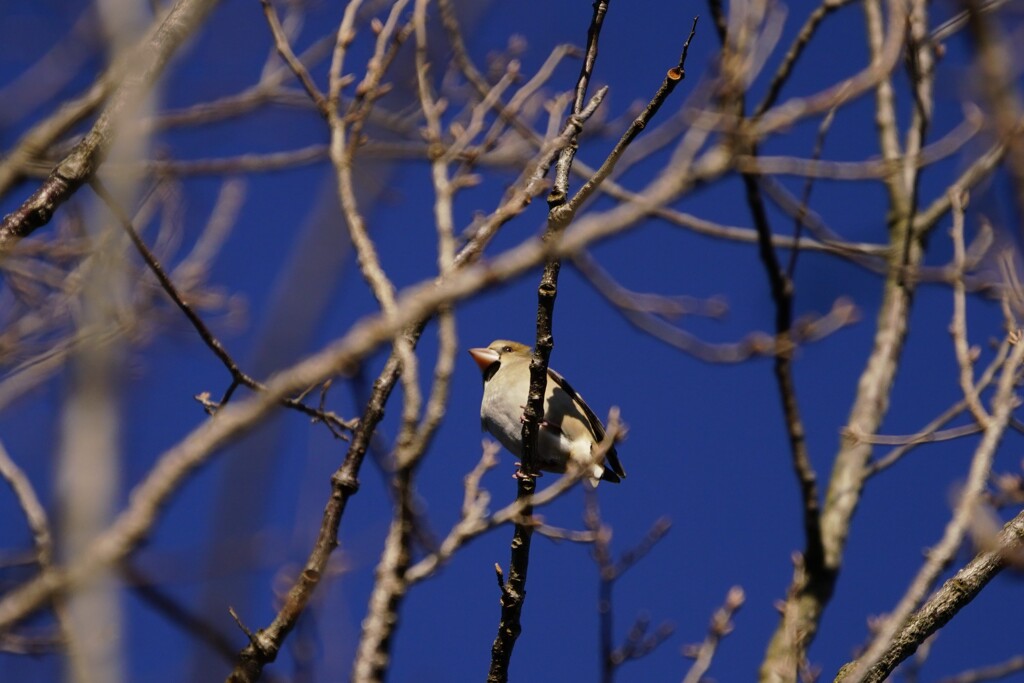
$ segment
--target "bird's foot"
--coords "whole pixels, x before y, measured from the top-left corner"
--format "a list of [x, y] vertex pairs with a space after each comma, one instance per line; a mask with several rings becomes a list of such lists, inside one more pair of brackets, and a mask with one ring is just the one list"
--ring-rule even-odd
[[515, 465], [517, 469], [512, 476], [513, 478], [518, 480], [525, 479], [535, 479], [544, 475], [539, 471], [529, 473], [524, 470], [520, 462], [516, 462]]
[[[538, 420], [538, 427], [545, 429], [552, 429], [553, 426], [545, 419]], [[521, 424], [525, 424], [527, 420], [524, 412], [520, 417]], [[525, 405], [520, 407], [525, 410]]]

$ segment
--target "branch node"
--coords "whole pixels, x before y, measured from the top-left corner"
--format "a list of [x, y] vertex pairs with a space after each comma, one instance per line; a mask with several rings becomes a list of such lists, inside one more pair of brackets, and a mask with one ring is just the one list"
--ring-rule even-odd
[[332, 486], [345, 492], [349, 495], [357, 493], [360, 487], [358, 479], [354, 476], [343, 469], [340, 469], [333, 474], [331, 478]]

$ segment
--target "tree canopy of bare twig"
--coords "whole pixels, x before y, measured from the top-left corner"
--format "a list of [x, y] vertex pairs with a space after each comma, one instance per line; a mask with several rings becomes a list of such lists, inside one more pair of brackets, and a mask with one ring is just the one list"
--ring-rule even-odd
[[[591, 4], [446, 0], [51, 2], [16, 1], [0, 12], [0, 374], [0, 671], [16, 680], [443, 680], [759, 680], [764, 682], [998, 679], [1022, 672], [1014, 576], [1024, 570], [1024, 473], [1019, 455], [1024, 303], [1024, 158], [1019, 7], [1001, 0], [823, 0], [805, 5], [746, 0], [677, 6], [597, 0]], [[510, 338], [533, 347], [503, 440], [519, 460], [479, 433], [482, 387], [500, 368], [478, 368], [465, 351]], [[618, 456], [629, 474], [596, 486], [594, 466]], [[563, 470], [550, 459], [554, 442], [572, 454]]]

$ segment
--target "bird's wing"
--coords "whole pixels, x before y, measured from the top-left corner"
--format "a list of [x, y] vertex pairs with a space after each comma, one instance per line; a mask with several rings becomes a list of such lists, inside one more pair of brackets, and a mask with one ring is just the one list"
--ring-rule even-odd
[[[617, 481], [621, 478], [625, 478], [626, 474], [617, 455], [617, 452], [613, 445], [608, 451], [606, 455], [608, 466], [603, 477], [601, 478], [611, 481]], [[618, 478], [614, 478], [608, 476], [608, 472], [614, 472]]]
[[[603, 441], [606, 434], [603, 423], [580, 395], [560, 373], [548, 367], [548, 377], [570, 397], [575, 405], [586, 417], [589, 427], [597, 442]], [[616, 449], [612, 446], [606, 454], [606, 459], [611, 470], [621, 477], [626, 477], [625, 473], [618, 458]]]
[[549, 368], [548, 373], [549, 378], [570, 397], [576, 407], [586, 418], [591, 431], [597, 441], [603, 440], [605, 434], [605, 430], [601, 421], [578, 393], [574, 389], [564, 377], [557, 372]]

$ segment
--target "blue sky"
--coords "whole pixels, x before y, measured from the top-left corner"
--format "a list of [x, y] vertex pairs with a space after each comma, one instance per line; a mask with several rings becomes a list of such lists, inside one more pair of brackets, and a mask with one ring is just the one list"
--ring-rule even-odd
[[[753, 359], [737, 365], [705, 364], [634, 329], [568, 264], [559, 282], [552, 365], [573, 382], [600, 416], [616, 405], [631, 430], [618, 451], [629, 478], [598, 492], [617, 552], [629, 549], [664, 515], [674, 522], [669, 535], [615, 586], [616, 636], [621, 640], [637, 614], [675, 624], [675, 632], [657, 651], [621, 670], [619, 681], [680, 680], [689, 665], [679, 648], [703, 639], [710, 616], [734, 584], [748, 596], [708, 675], [722, 682], [754, 679], [792, 572], [791, 554], [803, 547], [799, 502], [770, 359]], [[226, 608], [232, 605], [252, 629], [270, 621], [275, 586], [306, 557], [345, 446], [298, 414], [280, 413], [265, 429], [220, 453], [178, 493], [134, 563], [162, 589], [244, 646]], [[330, 165], [325, 161], [287, 171], [250, 175], [239, 220], [209, 275], [209, 284], [232, 296], [238, 315], [209, 314], [212, 326], [244, 368], [263, 377], [329, 342], [375, 308], [343, 237]], [[828, 681], [867, 636], [866, 619], [893, 607], [946, 522], [957, 482], [963, 479], [977, 436], [923, 448], [869, 483], [854, 521], [841, 577], [809, 657]], [[774, 308], [755, 246], [709, 239], [652, 219], [633, 231], [595, 245], [591, 254], [624, 285], [634, 290], [726, 300], [730, 310], [722, 321], [685, 317], [679, 325], [708, 342], [729, 342], [773, 327]], [[475, 541], [438, 574], [407, 595], [395, 643], [391, 681], [458, 681], [484, 678], [499, 613], [493, 563], [507, 567], [511, 529], [503, 528]], [[813, 464], [825, 482], [871, 340], [881, 289], [880, 277], [834, 257], [804, 252], [796, 267], [796, 314], [825, 313], [841, 295], [856, 302], [861, 322], [798, 350], [794, 371]], [[123, 387], [123, 498], [161, 453], [207, 417], [191, 396], [226, 389], [227, 373], [168, 305], [156, 333], [129, 353]], [[534, 539], [523, 631], [512, 664], [513, 681], [597, 680], [597, 572], [586, 545]], [[648, 100], [675, 61], [694, 15], [702, 15], [683, 83], [658, 117], [665, 121], [707, 78], [719, 46], [703, 3], [612, 2], [602, 35], [594, 83], [611, 88], [601, 115], [616, 121], [636, 102]], [[347, 678], [388, 520], [386, 479], [369, 459], [342, 523], [337, 568], [294, 637], [313, 646], [313, 681]], [[255, 82], [272, 42], [258, 3], [227, 0], [173, 66], [162, 93], [163, 106], [175, 109], [235, 92]], [[916, 298], [908, 343], [883, 432], [911, 434], [961, 397], [948, 332], [953, 297], [946, 286], [924, 285]], [[433, 276], [435, 247], [429, 167], [408, 161], [374, 172], [369, 224], [386, 270], [401, 289]], [[458, 519], [463, 477], [480, 458], [480, 372], [461, 350], [446, 417], [420, 472], [418, 486], [435, 533], [442, 535]], [[310, 108], [272, 107], [244, 118], [158, 134], [156, 151], [177, 160], [286, 150], [327, 141], [326, 127]], [[1020, 581], [1002, 575], [939, 635], [924, 671], [928, 681], [1018, 654]], [[558, 43], [584, 44], [590, 3], [490, 2], [465, 32], [478, 64], [520, 34], [522, 73], [532, 74]], [[220, 678], [226, 667], [129, 592], [124, 599], [129, 679], [152, 682]], [[0, 413], [0, 437], [51, 506], [56, 424], [67, 381], [60, 375]], [[460, 347], [484, 346], [494, 338], [534, 339], [537, 271], [458, 305], [456, 316]], [[860, 70], [865, 62], [863, 11], [855, 3], [831, 16], [810, 45], [782, 97], [810, 94]], [[49, 0], [5, 5], [0, 42], [0, 88], [62, 36], [86, 4]], [[810, 205], [847, 239], [885, 243], [885, 193], [881, 182], [817, 182]], [[958, 35], [945, 42], [930, 140], [938, 139], [962, 121], [962, 101], [977, 98], [969, 78], [966, 37]], [[871, 97], [863, 97], [839, 113], [823, 158], [854, 161], [878, 157]], [[741, 182], [732, 176], [686, 195], [674, 207], [723, 224], [750, 226]], [[213, 205], [221, 178], [184, 178], [183, 252], [195, 240]], [[486, 169], [485, 182], [456, 201], [458, 227], [492, 208], [514, 174]], [[974, 192], [968, 239], [982, 211], [1001, 227], [1014, 222], [1005, 180], [997, 178]], [[974, 142], [924, 173], [921, 204], [928, 204], [983, 147]], [[971, 341], [982, 346], [982, 363], [993, 355], [987, 341], [1001, 334], [999, 309], [981, 298], [969, 300]], [[808, 10], [801, 2], [778, 8], [783, 36], [751, 90], [755, 102]], [[385, 357], [378, 352], [359, 377], [332, 389], [332, 408], [352, 416]], [[489, 246], [491, 257], [543, 230], [544, 202], [536, 202]], [[7, 491], [0, 493], [0, 541], [5, 553], [28, 547], [29, 536]], [[0, 674], [8, 680], [55, 680], [56, 660], [2, 656]], [[302, 49], [338, 25], [338, 3], [312, 2], [296, 45]], [[817, 118], [764, 143], [763, 153], [810, 156]], [[507, 453], [485, 480], [496, 507], [514, 497], [513, 457]], [[577, 490], [542, 512], [551, 525], [581, 528], [582, 494]], [[630, 188], [642, 187], [666, 159], [657, 153], [619, 179]], [[944, 265], [950, 255], [947, 219], [934, 231], [926, 263]], [[1019, 436], [1009, 433], [997, 457], [996, 470], [1020, 470]], [[3, 149], [55, 105], [55, 99], [0, 133]], [[88, 84], [103, 58], [95, 52], [59, 95], [69, 96]], [[579, 65], [571, 59], [557, 70], [546, 88], [551, 93], [571, 90]], [[586, 138], [578, 158], [597, 166], [615, 140]], [[400, 404], [394, 399], [382, 428], [382, 448], [396, 433]], [[303, 239], [315, 240], [323, 262], [293, 261]], [[298, 666], [288, 647], [268, 672], [287, 678]], [[429, 327], [417, 352], [425, 365], [436, 356], [434, 327]], [[0, 210], [7, 214], [31, 190], [34, 180], [3, 197]], [[773, 228], [788, 233], [793, 221], [772, 208]], [[364, 64], [367, 46], [357, 41], [349, 66]], [[223, 522], [230, 508], [249, 511], [246, 522]], [[935, 26], [953, 9], [944, 1], [933, 8]], [[786, 176], [784, 186], [799, 193], [804, 180]], [[900, 88], [901, 122], [908, 121], [909, 104]], [[323, 88], [326, 66], [312, 71]]]

